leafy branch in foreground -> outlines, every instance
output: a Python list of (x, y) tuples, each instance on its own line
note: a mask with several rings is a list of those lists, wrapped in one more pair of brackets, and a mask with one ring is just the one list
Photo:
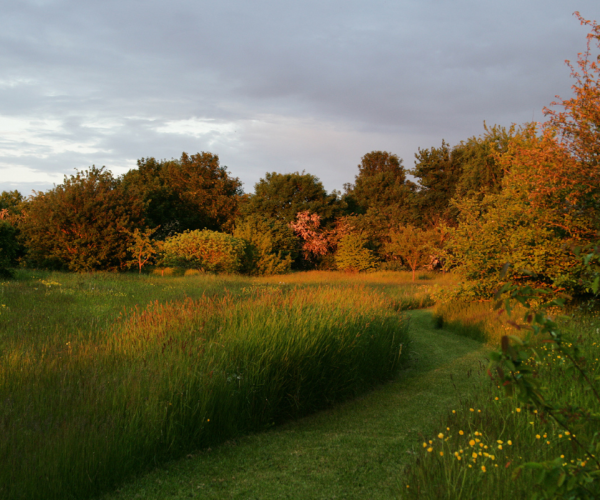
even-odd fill
[[(563, 331), (550, 313), (553, 309), (564, 307), (564, 298), (559, 298), (549, 301), (542, 300), (549, 292), (527, 286), (522, 287), (507, 283), (496, 294), (496, 309), (503, 305), (510, 317), (515, 300), (526, 309), (522, 324), (512, 321), (513, 327), (529, 329), (524, 339), (514, 336), (502, 336), (501, 350), (491, 354), (489, 373), (508, 396), (521, 400), (530, 410), (538, 413), (542, 421), (552, 420), (563, 429), (575, 447), (583, 453), (584, 458), (575, 462), (568, 462), (561, 456), (549, 461), (525, 463), (515, 470), (514, 476), (518, 476), (524, 468), (539, 470), (540, 474), (537, 483), (540, 491), (534, 493), (533, 498), (598, 498), (600, 486), (600, 432), (594, 429), (600, 428), (600, 394), (597, 384), (600, 377), (597, 373), (597, 365), (586, 358), (580, 347), (580, 340), (568, 332)], [(537, 376), (536, 365), (542, 362), (541, 356), (535, 348), (540, 342), (548, 346), (568, 363), (566, 382), (578, 385), (590, 394), (589, 404), (582, 406), (573, 405), (568, 402), (560, 404), (549, 401), (541, 381)], [(587, 246), (588, 253), (582, 256), (582, 263), (590, 272), (589, 290), (597, 297), (599, 289), (598, 273), (591, 270), (591, 264), (600, 260), (599, 248)], [(591, 433), (583, 432), (586, 426), (593, 429)], [(504, 274), (509, 268), (508, 263), (503, 270)]]

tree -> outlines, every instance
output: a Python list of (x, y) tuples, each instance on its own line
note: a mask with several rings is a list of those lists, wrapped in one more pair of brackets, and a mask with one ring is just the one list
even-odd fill
[(218, 156), (207, 152), (203, 152), (190, 156), (183, 152), (180, 160), (166, 160), (158, 161), (153, 158), (143, 158), (138, 161), (138, 167), (124, 175), (123, 184), (127, 190), (142, 200), (145, 205), (144, 213), (147, 224), (151, 227), (162, 226), (155, 236), (160, 239), (185, 230), (208, 229), (217, 231), (231, 229), (238, 212), (238, 206), (242, 193), (240, 180), (229, 176), (227, 168), (220, 165)]
[(376, 259), (372, 251), (366, 247), (368, 241), (366, 237), (360, 233), (351, 233), (341, 237), (335, 257), (336, 267), (340, 270), (350, 272), (357, 272), (375, 270)]
[(124, 231), (131, 230), (142, 224), (142, 203), (130, 193), (125, 192), (120, 184), (109, 171), (93, 166), (87, 170), (80, 171), (75, 175), (65, 176), (63, 183), (46, 192), (36, 192), (24, 208), (19, 224), (22, 238), (28, 248), (28, 260), (34, 265), (64, 267), (72, 271), (117, 270), (123, 267), (127, 258), (128, 237), (124, 237)]
[(328, 194), (318, 178), (310, 174), (297, 172), (284, 174), (273, 172), (266, 174), (264, 179), (260, 179), (255, 185), (255, 193), (249, 196), (241, 208), (243, 216), (258, 215), (265, 216), (290, 223), (295, 220), (297, 213), (307, 211), (318, 214), (325, 222), (330, 222), (343, 211), (344, 204), (340, 201), (336, 192)]
[(295, 221), (290, 223), (290, 226), (297, 236), (302, 239), (302, 250), (304, 259), (308, 261), (322, 257), (328, 253), (329, 247), (329, 236), (328, 232), (323, 230), (320, 223), (320, 216), (317, 214), (311, 214), (308, 210), (297, 214)]
[(448, 222), (454, 221), (456, 216), (450, 205), (450, 200), (455, 196), (456, 188), (462, 173), (462, 167), (460, 149), (452, 148), (443, 139), (440, 148), (419, 149), (415, 156), (415, 168), (410, 172), (418, 181), (418, 190), (415, 195), (415, 203), (418, 208), (418, 221), (420, 225), (426, 226), (441, 220)]
[(143, 266), (155, 260), (157, 255), (162, 250), (162, 241), (157, 241), (152, 239), (152, 235), (160, 228), (140, 230), (138, 227), (131, 231), (127, 230), (123, 231), (131, 238), (131, 243), (128, 250), (134, 258), (126, 263), (130, 266), (138, 266), (139, 270), (139, 274), (141, 274)]
[(438, 235), (434, 231), (421, 229), (410, 225), (398, 227), (390, 236), (390, 241), (386, 246), (386, 251), (395, 257), (401, 258), (412, 269), (412, 280), (415, 281), (416, 269), (429, 263), (431, 253), (435, 247), (435, 240)]
[(3, 191), (0, 195), (0, 210), (6, 210), (11, 216), (15, 216), (21, 214), (20, 206), (25, 200), (21, 193), (16, 190), (11, 191)]
[(355, 204), (358, 208), (357, 213), (366, 213), (370, 208), (377, 211), (396, 223), (413, 220), (414, 216), (413, 207), (413, 195), (417, 185), (406, 179), (406, 172), (398, 156), (384, 151), (372, 151), (362, 157), (361, 163), (358, 167), (359, 171), (354, 184), (346, 184), (345, 189), (349, 204)]
[(253, 215), (237, 221), (233, 234), (236, 238), (240, 238), (246, 242), (246, 256), (244, 270), (247, 274), (264, 275), (282, 274), (291, 271), (292, 263), (298, 254), (298, 241), (289, 225), (283, 221), (258, 215)]
[(498, 156), (506, 153), (513, 138), (531, 127), (529, 124), (519, 127), (513, 124), (508, 128), (496, 125), (490, 127), (484, 122), (485, 133), (478, 137), (474, 136), (456, 146), (453, 151), (457, 162), (461, 164), (461, 172), (456, 188), (456, 196), (460, 198), (473, 196), (481, 198), (487, 194), (497, 193), (501, 190), (503, 178), (507, 167), (498, 161)]

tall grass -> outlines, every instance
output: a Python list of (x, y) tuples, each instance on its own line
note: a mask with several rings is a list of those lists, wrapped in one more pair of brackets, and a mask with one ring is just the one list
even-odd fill
[[(494, 311), (491, 301), (472, 302), (456, 300), (437, 303), (434, 308), (433, 319), (435, 326), (465, 337), (487, 343), (494, 346), (498, 345), (502, 336), (507, 335), (522, 336), (523, 332), (510, 319), (504, 310)], [(524, 309), (517, 305), (512, 317), (521, 319)]]
[[(415, 461), (405, 471), (402, 480), (405, 498), (432, 499), (509, 498), (528, 498), (535, 493), (542, 494), (535, 483), (542, 470), (527, 468), (517, 471), (518, 467), (529, 462), (541, 462), (559, 459), (576, 466), (588, 458), (574, 442), (571, 435), (554, 422), (539, 415), (535, 409), (526, 407), (516, 399), (506, 399), (499, 388), (489, 378), (482, 367), (480, 375), (481, 389), (475, 398), (463, 401), (440, 421), (438, 433), (424, 437), (415, 450)], [(542, 345), (538, 350), (540, 360), (529, 359), (528, 363), (534, 365), (548, 401), (560, 407), (588, 408), (597, 414), (600, 410), (593, 394), (575, 381), (576, 377), (569, 369), (569, 364), (558, 353)], [(582, 355), (586, 358), (591, 379), (600, 375), (600, 317), (581, 317), (565, 323), (565, 327), (579, 334)], [(591, 417), (571, 422), (579, 442), (590, 442), (597, 431), (597, 418)], [(597, 485), (589, 484), (595, 499), (600, 497)]]
[(64, 337), (56, 330), (47, 339), (42, 335), (24, 336), (15, 331), (2, 344), (0, 376), (0, 496), (4, 498), (85, 498), (114, 487), (127, 476), (152, 467), (155, 463), (308, 413), (357, 394), (392, 376), (407, 356), (407, 322), (395, 311), (391, 298), (362, 287), (320, 287), (314, 288), (240, 287), (239, 293), (221, 293), (151, 305), (126, 312), (117, 323), (98, 323), (101, 328), (86, 335)]

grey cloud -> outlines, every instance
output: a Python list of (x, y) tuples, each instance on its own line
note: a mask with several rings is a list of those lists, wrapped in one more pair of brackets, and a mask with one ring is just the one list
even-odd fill
[[(53, 129), (33, 125), (25, 130), (24, 137), (4, 136), (0, 141), (0, 177), (7, 166), (32, 169), (35, 173), (72, 173), (73, 168), (105, 164), (120, 172), (142, 156), (177, 157), (184, 151), (212, 150), (249, 189), (267, 171), (306, 170), (320, 176), (330, 190), (352, 180), (361, 155), (375, 148), (396, 151), (410, 168), (416, 148), (438, 145), (443, 137), (452, 143), (482, 132), (482, 122), (506, 124), (542, 119), (542, 109), (557, 94), (568, 95), (571, 83), (563, 61), (584, 48), (586, 29), (580, 26), (563, 0), (484, 2), (472, 0), (444, 1), (367, 2), (354, 0), (287, 2), (272, 0), (214, 2), (107, 0), (100, 2), (67, 0), (51, 2), (1, 2), (0, 42), (0, 128), (11, 120), (53, 120), (61, 124)], [(165, 124), (193, 118), (232, 125), (232, 132), (165, 132)], [(599, 12), (595, 0), (582, 0), (578, 7), (584, 16), (593, 18)], [(0, 189), (16, 183), (0, 179)]]

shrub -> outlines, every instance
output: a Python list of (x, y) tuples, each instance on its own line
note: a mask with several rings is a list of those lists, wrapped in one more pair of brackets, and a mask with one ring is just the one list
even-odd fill
[(65, 178), (64, 183), (46, 192), (39, 192), (26, 204), (18, 225), (25, 244), (28, 248), (28, 260), (33, 264), (41, 266), (66, 267), (72, 271), (115, 270), (124, 268), (130, 237), (123, 234), (125, 230), (130, 230), (141, 223), (142, 203), (132, 195), (124, 192), (119, 181), (113, 177), (111, 173), (102, 169), (91, 167), (90, 169)]
[(241, 269), (245, 248), (244, 241), (227, 234), (208, 230), (186, 231), (165, 240), (164, 247), (165, 256), (164, 261), (167, 265), (191, 269), (197, 269), (205, 271), (231, 273), (237, 272)]
[(338, 246), (338, 250), (335, 256), (336, 265), (339, 270), (355, 272), (374, 270), (376, 261), (372, 251), (366, 248), (367, 241), (366, 237), (358, 233), (353, 233), (342, 237)]
[(246, 252), (244, 266), (244, 271), (250, 274), (263, 275), (283, 274), (290, 271), (293, 260), (298, 255), (298, 240), (289, 226), (284, 221), (255, 215), (247, 217), (239, 223), (234, 231), (234, 236), (243, 239), (246, 243)]

